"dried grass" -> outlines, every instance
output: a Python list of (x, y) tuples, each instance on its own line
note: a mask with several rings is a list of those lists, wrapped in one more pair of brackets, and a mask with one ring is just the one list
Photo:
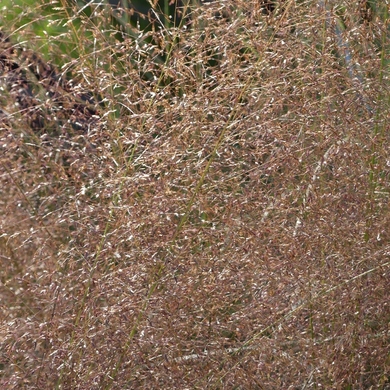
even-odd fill
[[(7, 389), (158, 389), (389, 389), (389, 163), (389, 19), (381, 1), (368, 22), (355, 2), (286, 1), (268, 16), (256, 1), (216, 1), (204, 5), (191, 15), (191, 25), (143, 32), (123, 22), (121, 41), (110, 29), (107, 9), (99, 6), (88, 16), (68, 7), (68, 32), (49, 38), (51, 59), (64, 65), (60, 72), (71, 77), (57, 99), (24, 64), (25, 75), (39, 86), (28, 109), (17, 105), (17, 90), (9, 84), (10, 71), (2, 69), (2, 114), (0, 132), (0, 248), (1, 274), (0, 385)], [(14, 46), (37, 50), (47, 42), (33, 34), (29, 24), (17, 29), (17, 21), (2, 21)], [(98, 102), (92, 114), (78, 98), (88, 90)], [(32, 123), (32, 111), (37, 112), (45, 122)], [(69, 41), (74, 49), (68, 55), (60, 48)], [(55, 8), (62, 14), (65, 1)]]

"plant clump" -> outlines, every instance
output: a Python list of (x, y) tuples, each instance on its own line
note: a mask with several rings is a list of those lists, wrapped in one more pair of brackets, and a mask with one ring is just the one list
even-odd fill
[(114, 8), (104, 3), (34, 2), (11, 0), (5, 3), (13, 18), (1, 17), (0, 72), (0, 379), (1, 388), (82, 389), (229, 389), (324, 388), (385, 389), (389, 387), (389, 190), (389, 23), (387, 6), (378, 1), (357, 2), (287, 1), (280, 2), (240, 1), (182, 2), (181, 19), (169, 24), (171, 9), (150, 1), (148, 14), (137, 13), (123, 3)]

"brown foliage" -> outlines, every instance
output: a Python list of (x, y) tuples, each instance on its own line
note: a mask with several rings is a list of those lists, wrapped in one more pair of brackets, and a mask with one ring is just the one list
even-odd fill
[[(359, 7), (354, 7), (346, 20), (341, 42), (335, 26), (340, 17), (329, 4), (326, 10), (316, 2), (286, 2), (280, 12), (266, 16), (257, 2), (237, 1), (228, 18), (215, 18), (226, 3), (216, 1), (199, 8), (189, 29), (139, 33), (138, 41), (129, 38), (118, 43), (104, 27), (105, 12), (81, 20), (81, 26), (91, 33), (80, 45), (81, 58), (72, 64), (73, 78), (61, 78), (62, 71), (31, 54), (11, 40), (1, 43), (0, 201), (0, 317), (0, 383), (2, 388), (123, 389), (157, 388), (170, 389), (285, 389), (324, 388), (385, 389), (389, 387), (389, 215), (388, 69), (383, 66), (383, 55), (387, 47), (386, 20), (373, 17), (369, 25), (359, 22)], [(27, 28), (17, 34), (32, 38)]]

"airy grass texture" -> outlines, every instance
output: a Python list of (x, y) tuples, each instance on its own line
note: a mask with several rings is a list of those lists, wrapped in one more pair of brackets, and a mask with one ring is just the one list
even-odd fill
[[(115, 10), (95, 1), (85, 9), (68, 1), (4, 3), (7, 7), (0, 20), (3, 33), (10, 41), (1, 45), (0, 190), (0, 388), (14, 389), (388, 389), (390, 372), (389, 335), (390, 174), (389, 23), (387, 2), (325, 1), (286, 1), (277, 3), (272, 13), (259, 1), (211, 1), (188, 9), (181, 25), (169, 28), (152, 11), (150, 30), (138, 30), (131, 11)], [(10, 45), (16, 50), (21, 72), (31, 85), (30, 107), (24, 107), (6, 58)], [(58, 68), (55, 84), (39, 78), (26, 58), (33, 51)], [(45, 9), (45, 23), (36, 28)], [(3, 16), (14, 10), (14, 18)]]

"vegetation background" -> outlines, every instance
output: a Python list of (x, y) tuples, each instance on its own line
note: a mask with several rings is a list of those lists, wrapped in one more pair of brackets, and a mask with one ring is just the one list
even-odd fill
[(390, 187), (389, 119), (390, 115), (389, 66), (390, 38), (388, 1), (285, 1), (269, 3), (259, 0), (196, 2), (150, 1), (114, 4), (60, 0), (1, 0), (0, 24), (3, 36), (0, 51), (0, 387), (4, 389), (390, 389), (389, 321)]

